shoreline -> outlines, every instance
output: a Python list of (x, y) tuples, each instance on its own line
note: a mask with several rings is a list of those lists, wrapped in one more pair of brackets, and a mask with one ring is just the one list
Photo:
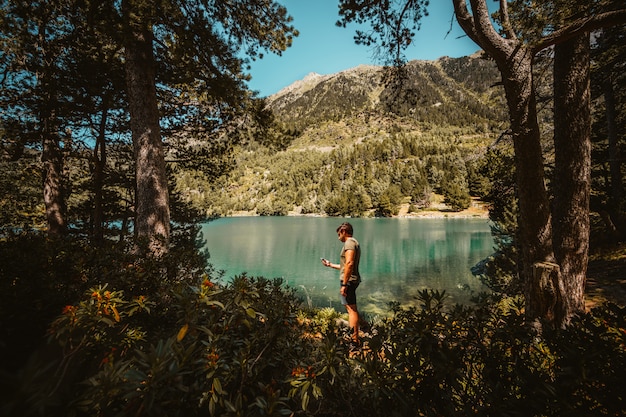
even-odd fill
[[(426, 211), (424, 212), (417, 212), (400, 215), (400, 214), (387, 217), (367, 216), (360, 216), (354, 218), (385, 218), (394, 219), (444, 219), (448, 218), (455, 219), (482, 219), (489, 220), (489, 215), (487, 211), (483, 212), (472, 211), (470, 212), (463, 211), (459, 212), (435, 211)], [(254, 212), (240, 211), (219, 217), (224, 218), (251, 217), (302, 217), (321, 218), (342, 217), (340, 216), (331, 216), (317, 213), (307, 214), (303, 214), (295, 212), (290, 212), (286, 215), (282, 216), (261, 216)]]
[[(409, 204), (401, 204), (398, 214), (385, 218), (432, 219), (457, 218), (460, 219), (489, 219), (489, 212), (484, 203), (474, 198), (469, 208), (461, 211), (453, 211), (448, 207), (443, 204), (435, 204), (430, 208), (414, 212), (409, 212)], [(290, 211), (284, 216), (275, 216), (278, 217), (336, 217), (318, 213), (309, 213), (303, 214), (298, 211)], [(263, 217), (252, 211), (237, 211), (221, 217), (227, 218), (230, 217)], [(372, 215), (373, 211), (368, 212), (371, 213), (358, 217), (362, 218), (378, 218)]]

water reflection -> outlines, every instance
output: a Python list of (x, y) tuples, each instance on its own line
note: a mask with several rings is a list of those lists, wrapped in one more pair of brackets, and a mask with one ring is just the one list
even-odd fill
[[(355, 236), (362, 245), (361, 272), (364, 280), (358, 291), (359, 309), (371, 314), (386, 313), (389, 301), (397, 301), (405, 305), (416, 303), (417, 292), (424, 289), (445, 290), (454, 302), (468, 302), (471, 293), (485, 289), (469, 269), (493, 252), (493, 244), (488, 221), (480, 219), (348, 219), (355, 227)], [(336, 236), (335, 229), (345, 218), (260, 217), (220, 219), (204, 225), (203, 230), (213, 266), (226, 271), (226, 276), (230, 277), (245, 272), (253, 276), (282, 277), (289, 286), (298, 289), (304, 300), (309, 300), (315, 306), (342, 308), (338, 301), (338, 271), (322, 267), (319, 258), (324, 257), (337, 263), (341, 245)]]

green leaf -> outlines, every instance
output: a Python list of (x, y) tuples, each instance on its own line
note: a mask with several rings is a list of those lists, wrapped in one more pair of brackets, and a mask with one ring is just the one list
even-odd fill
[(221, 383), (219, 378), (215, 377), (217, 378), (214, 378), (212, 383), (212, 387), (218, 394), (223, 395), (224, 393)]

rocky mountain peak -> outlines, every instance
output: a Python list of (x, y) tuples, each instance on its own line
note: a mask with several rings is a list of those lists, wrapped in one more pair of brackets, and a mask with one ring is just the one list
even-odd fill
[(469, 57), (455, 58), (445, 57), (435, 61), (411, 61), (398, 73), (390, 77), (381, 66), (361, 65), (333, 74), (323, 75), (312, 72), (266, 99), (267, 105), (279, 120), (299, 131), (309, 126), (329, 121), (335, 121), (365, 113), (391, 114), (412, 119), (416, 122), (426, 122), (447, 125), (483, 124), (495, 120), (505, 118), (505, 114), (495, 114), (494, 109), (504, 109), (503, 90), (491, 87), (499, 81), (499, 73), (493, 62), (475, 55)]

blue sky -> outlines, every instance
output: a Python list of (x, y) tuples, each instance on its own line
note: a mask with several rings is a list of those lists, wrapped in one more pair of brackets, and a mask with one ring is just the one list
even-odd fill
[[(354, 44), (354, 27), (341, 28), (334, 26), (338, 18), (338, 0), (280, 0), (287, 8), (289, 13), (294, 19), (292, 23), (300, 31), (300, 36), (294, 39), (293, 45), (280, 56), (267, 53), (262, 60), (253, 61), (250, 72), (252, 79), (249, 83), (250, 88), (259, 92), (262, 97), (270, 95), (313, 72), (321, 74), (331, 74), (363, 64), (381, 65), (372, 55), (372, 51), (368, 47)], [(418, 32), (412, 47), (406, 51), (406, 59), (434, 60), (442, 56), (458, 57), (469, 55), (481, 49), (467, 37), (453, 18), (452, 0), (432, 0), (428, 8), (429, 16), (423, 19), (421, 28)], [(446, 35), (449, 29), (452, 18), (452, 33)]]

